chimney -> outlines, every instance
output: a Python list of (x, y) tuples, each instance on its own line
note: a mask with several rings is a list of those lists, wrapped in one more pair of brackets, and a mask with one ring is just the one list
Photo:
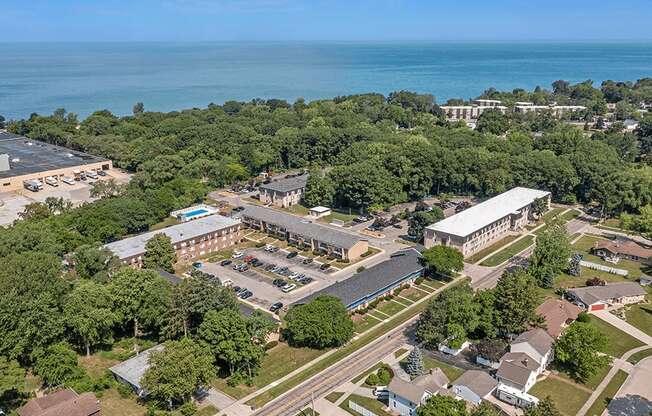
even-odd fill
[(522, 363), (526, 368), (528, 364), (528, 359), (527, 357), (522, 360)]

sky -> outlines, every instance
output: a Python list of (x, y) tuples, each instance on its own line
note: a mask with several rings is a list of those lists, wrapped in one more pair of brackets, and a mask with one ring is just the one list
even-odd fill
[(0, 0), (0, 16), (3, 28), (0, 42), (161, 41), (402, 41), (410, 40), (446, 41), (652, 41), (652, 0), (545, 0), (313, 0), (24, 0)]

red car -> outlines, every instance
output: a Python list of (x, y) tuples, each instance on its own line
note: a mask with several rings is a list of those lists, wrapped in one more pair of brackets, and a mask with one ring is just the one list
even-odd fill
[(243, 259), (244, 262), (247, 263), (251, 262), (254, 258), (254, 256), (250, 255), (246, 256)]

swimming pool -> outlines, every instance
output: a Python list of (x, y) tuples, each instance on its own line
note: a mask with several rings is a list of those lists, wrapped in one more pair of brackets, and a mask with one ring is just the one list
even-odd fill
[(201, 208), (202, 209), (198, 209), (191, 211), (187, 212), (181, 215), (186, 219), (191, 219), (195, 217), (207, 214), (209, 211), (205, 209)]

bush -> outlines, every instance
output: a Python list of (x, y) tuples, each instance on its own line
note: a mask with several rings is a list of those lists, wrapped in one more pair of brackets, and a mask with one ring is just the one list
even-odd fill
[(235, 372), (227, 381), (227, 385), (231, 387), (236, 387), (241, 384), (243, 384), (244, 379), (243, 378), (242, 374), (239, 373), (239, 372)]
[(359, 266), (356, 270), (357, 273), (359, 273), (365, 270), (365, 267), (363, 266)]
[(178, 408), (179, 412), (182, 416), (192, 416), (197, 414), (197, 407), (194, 402), (190, 401), (185, 403)]
[(606, 281), (597, 277), (594, 277), (587, 280), (586, 283), (587, 286), (604, 286), (606, 285)]
[(278, 341), (271, 341), (267, 343), (264, 348), (265, 348), (266, 352), (267, 351), (277, 346), (278, 345)]
[(365, 382), (368, 385), (373, 386), (377, 386), (379, 383), (379, 378), (377, 374), (373, 373), (367, 377), (367, 378)]
[(586, 312), (580, 312), (578, 315), (577, 319), (576, 319), (578, 322), (587, 323), (590, 321), (590, 315)]
[(367, 251), (360, 256), (363, 258), (364, 258), (369, 256), (374, 253), (371, 251), (373, 250), (369, 250)]
[(379, 369), (377, 374), (378, 376), (378, 384), (384, 386), (388, 385), (390, 382), (393, 376), (393, 371), (389, 367), (385, 365)]
[(333, 256), (329, 255), (328, 257), (327, 255), (327, 260), (330, 261), (336, 260), (337, 259)]
[(131, 387), (124, 383), (119, 383), (116, 389), (121, 397), (125, 399), (129, 399), (129, 398), (133, 397), (134, 393)]
[(415, 282), (416, 285), (421, 285), (424, 281), (424, 277), (420, 277), (416, 279)]

